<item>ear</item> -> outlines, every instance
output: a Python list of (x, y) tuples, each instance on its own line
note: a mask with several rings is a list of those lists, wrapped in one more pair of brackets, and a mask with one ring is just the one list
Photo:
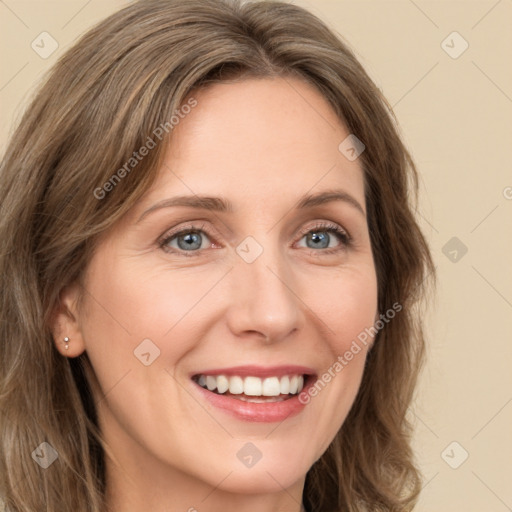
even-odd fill
[[(55, 345), (58, 351), (64, 356), (73, 358), (82, 354), (85, 349), (85, 345), (80, 327), (79, 314), (77, 307), (80, 290), (78, 283), (64, 287), (59, 294), (59, 298), (52, 313), (51, 330)], [(64, 338), (68, 338), (67, 342)]]

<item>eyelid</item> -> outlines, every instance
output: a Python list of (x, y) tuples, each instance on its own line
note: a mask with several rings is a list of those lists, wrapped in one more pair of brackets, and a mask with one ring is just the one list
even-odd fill
[[(159, 247), (166, 252), (187, 256), (194, 256), (204, 252), (204, 248), (193, 251), (188, 251), (166, 248), (169, 241), (180, 235), (195, 232), (204, 233), (214, 245), (218, 244), (214, 238), (219, 237), (218, 231), (211, 227), (206, 229), (205, 226), (209, 221), (204, 221), (200, 227), (195, 221), (190, 221), (185, 224), (167, 231), (156, 240)], [(334, 233), (340, 240), (340, 247), (316, 250), (311, 248), (304, 248), (316, 253), (331, 254), (345, 249), (351, 245), (353, 240), (349, 232), (345, 228), (338, 224), (330, 221), (318, 221), (313, 225), (307, 225), (299, 230), (299, 238), (292, 243), (297, 243), (305, 236), (312, 232), (321, 230)]]
[(167, 243), (171, 238), (175, 238), (176, 236), (190, 232), (202, 232), (206, 234), (210, 238), (219, 236), (217, 232), (212, 229), (215, 234), (216, 235), (212, 235), (210, 231), (205, 228), (206, 221), (200, 221), (204, 224), (200, 225), (193, 221), (180, 225), (179, 226), (166, 231), (157, 239), (157, 244), (161, 247)]
[(301, 237), (306, 235), (317, 230), (321, 230), (338, 232), (338, 234), (342, 234), (346, 236), (347, 242), (351, 242), (352, 238), (349, 232), (345, 228), (338, 224), (330, 221), (318, 221), (315, 225), (302, 228), (299, 232), (301, 235)]

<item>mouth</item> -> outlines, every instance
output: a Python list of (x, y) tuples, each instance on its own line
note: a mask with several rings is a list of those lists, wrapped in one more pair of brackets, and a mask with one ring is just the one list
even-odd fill
[(314, 385), (317, 378), (314, 369), (303, 366), (290, 365), (267, 367), (251, 365), (226, 368), (202, 370), (189, 375), (199, 398), (223, 414), (228, 414), (237, 419), (247, 422), (280, 422), (301, 414), (309, 401), (302, 401), (299, 394), (308, 392), (310, 387)]
[(261, 377), (254, 375), (246, 375), (206, 374), (205, 373), (193, 375), (192, 380), (204, 389), (212, 393), (229, 397), (236, 400), (253, 403), (270, 403), (286, 401), (298, 395), (311, 380), (315, 376), (307, 373), (291, 373), (283, 375), (273, 375), (265, 377)]

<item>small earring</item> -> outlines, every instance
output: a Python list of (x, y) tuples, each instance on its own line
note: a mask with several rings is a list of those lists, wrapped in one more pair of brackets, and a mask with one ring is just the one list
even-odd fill
[(65, 349), (68, 350), (69, 348), (69, 341), (70, 341), (69, 337), (65, 337), (64, 339), (65, 345)]

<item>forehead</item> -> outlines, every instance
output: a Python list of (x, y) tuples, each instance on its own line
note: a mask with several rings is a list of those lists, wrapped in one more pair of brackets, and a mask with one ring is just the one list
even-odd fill
[(343, 187), (364, 204), (364, 182), (362, 169), (358, 160), (350, 161), (337, 149), (349, 133), (323, 96), (312, 86), (297, 78), (274, 78), (250, 79), (234, 82), (214, 84), (193, 94), (198, 105), (184, 116), (173, 130), (163, 166), (149, 196), (157, 200), (171, 194), (189, 194), (220, 195), (230, 197), (233, 203), (265, 199), (267, 207), (274, 200), (279, 201), (287, 196), (301, 196), (306, 192)]

